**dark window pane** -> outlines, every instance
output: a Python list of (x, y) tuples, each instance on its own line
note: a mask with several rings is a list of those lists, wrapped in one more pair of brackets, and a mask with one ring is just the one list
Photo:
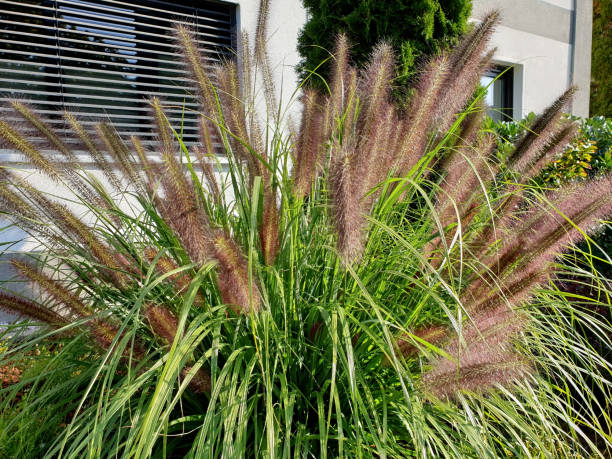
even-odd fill
[(513, 115), (513, 68), (496, 66), (481, 78), (481, 84), (488, 88), (485, 98), (485, 102), (487, 106), (487, 114), (493, 119), (497, 121), (502, 120), (511, 120)]

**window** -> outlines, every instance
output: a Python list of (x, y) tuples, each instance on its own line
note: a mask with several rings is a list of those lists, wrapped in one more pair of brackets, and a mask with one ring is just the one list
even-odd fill
[(513, 115), (513, 103), (514, 69), (510, 67), (506, 67), (496, 66), (485, 74), (481, 79), (481, 84), (485, 87), (489, 87), (485, 98), (485, 102), (487, 106), (487, 115), (496, 121), (503, 120), (507, 121), (512, 119)]
[(14, 97), (27, 99), (49, 117), (59, 130), (64, 126), (61, 112), (65, 109), (80, 116), (86, 126), (92, 126), (101, 119), (111, 120), (121, 134), (140, 136), (146, 143), (153, 140), (151, 128), (152, 119), (147, 100), (155, 94), (170, 106), (166, 112), (177, 131), (182, 129), (186, 142), (194, 141), (197, 133), (196, 115), (187, 110), (197, 107), (193, 96), (193, 84), (189, 81), (170, 34), (174, 23), (185, 23), (194, 27), (198, 42), (211, 65), (223, 58), (232, 58), (235, 47), (235, 6), (226, 3), (197, 0), (0, 0), (0, 100)]

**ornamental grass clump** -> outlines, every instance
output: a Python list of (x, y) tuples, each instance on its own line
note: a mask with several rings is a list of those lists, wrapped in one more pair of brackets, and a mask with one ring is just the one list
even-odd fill
[[(598, 289), (597, 299), (567, 295), (555, 289), (555, 273), (572, 271), (570, 256), (611, 262), (589, 237), (612, 212), (612, 180), (609, 176), (544, 193), (530, 182), (575, 132), (575, 125), (561, 119), (574, 90), (570, 89), (551, 105), (518, 143), (506, 164), (497, 163), (494, 136), (481, 128), (485, 111), (476, 85), (492, 59), (487, 44), (498, 20), (497, 12), (486, 16), (453, 52), (436, 55), (422, 65), (411, 101), (400, 107), (393, 98), (394, 55), (388, 43), (380, 42), (363, 70), (352, 67), (347, 39), (339, 35), (332, 59), (333, 75), (325, 93), (303, 84), (301, 125), (293, 130), (277, 105), (272, 73), (265, 50), (267, 2), (262, 2), (253, 52), (245, 36), (240, 65), (231, 61), (208, 70), (188, 27), (178, 26), (174, 34), (200, 99), (200, 144), (187, 146), (164, 114), (164, 101), (150, 100), (157, 138), (152, 146), (124, 136), (105, 121), (89, 131), (76, 115), (64, 114), (71, 133), (65, 138), (48, 127), (45, 118), (19, 99), (10, 103), (13, 115), (0, 123), (1, 146), (21, 152), (35, 170), (53, 182), (61, 193), (45, 194), (19, 168), (1, 167), (0, 202), (3, 215), (39, 242), (39, 250), (12, 262), (20, 277), (36, 286), (38, 297), (27, 298), (9, 290), (0, 294), (0, 307), (29, 320), (10, 326), (11, 346), (0, 360), (0, 367), (29, 352), (42, 341), (54, 351), (40, 365), (0, 392), (0, 453), (13, 456), (238, 457), (477, 457), (516, 456), (577, 457), (610, 453), (610, 363), (589, 344), (584, 329), (609, 344), (611, 283), (593, 270), (575, 269), (575, 278)], [(76, 151), (88, 151), (97, 169), (92, 172), (78, 163)], [(577, 240), (587, 240), (591, 252), (566, 251)], [(261, 104), (267, 107), (267, 123), (261, 117)], [(24, 124), (36, 132), (22, 135)]]

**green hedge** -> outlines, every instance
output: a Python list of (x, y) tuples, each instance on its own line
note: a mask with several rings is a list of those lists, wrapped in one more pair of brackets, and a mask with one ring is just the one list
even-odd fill
[(600, 115), (610, 117), (612, 116), (612, 27), (610, 23), (612, 15), (612, 0), (594, 0), (593, 5), (593, 31), (592, 54), (592, 72), (590, 110), (591, 115)]
[[(398, 71), (399, 84), (405, 83), (414, 72), (415, 62), (422, 56), (434, 52), (451, 44), (465, 31), (467, 22), (471, 12), (471, 0), (390, 0), (386, 1), (352, 0), (302, 0), (308, 12), (309, 18), (299, 36), (298, 49), (303, 58), (299, 67), (300, 77), (305, 78), (325, 60), (330, 56), (336, 36), (342, 32), (347, 35), (352, 46), (351, 53), (355, 63), (359, 66), (365, 63), (373, 46), (382, 39), (390, 41), (395, 49), (399, 60)], [(316, 70), (327, 80), (329, 76), (327, 64)], [(314, 83), (320, 85), (322, 80), (314, 77)]]

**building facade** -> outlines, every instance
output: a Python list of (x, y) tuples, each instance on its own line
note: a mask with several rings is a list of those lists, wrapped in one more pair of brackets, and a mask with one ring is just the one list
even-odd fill
[(572, 115), (588, 116), (589, 107), (592, 19), (592, 0), (473, 0), (473, 17), (478, 18), (494, 8), (501, 12), (501, 23), (492, 39), (492, 46), (497, 48), (494, 59), (500, 69), (510, 67), (506, 73), (506, 88), (496, 88), (498, 93), (488, 98), (498, 106), (504, 97), (512, 102), (512, 106), (504, 105), (515, 119), (520, 119), (530, 112), (539, 113), (572, 84), (577, 85), (578, 90), (571, 108)]
[[(68, 110), (94, 122), (101, 117), (111, 120), (122, 134), (139, 136), (152, 141), (150, 127), (151, 120), (146, 99), (156, 95), (176, 105), (168, 112), (173, 122), (183, 130), (187, 140), (197, 130), (195, 117), (183, 109), (195, 105), (184, 70), (176, 59), (172, 41), (168, 36), (174, 23), (180, 22), (192, 25), (202, 47), (207, 50), (211, 65), (220, 59), (240, 57), (241, 30), (254, 37), (260, 0), (221, 1), (215, 0), (0, 0), (0, 102), (12, 98), (28, 99), (38, 106), (60, 130), (63, 122), (59, 113)], [(482, 82), (491, 86), (487, 97), (493, 117), (511, 116), (518, 119), (530, 112), (540, 112), (571, 84), (578, 85), (579, 91), (572, 107), (573, 114), (587, 117), (589, 96), (592, 0), (473, 0), (473, 16), (475, 20), (492, 9), (500, 9), (503, 21), (493, 38), (496, 67)], [(298, 83), (294, 69), (300, 58), (296, 50), (298, 34), (307, 17), (300, 0), (273, 0), (269, 18), (268, 49), (280, 98), (285, 102), (294, 96)], [(16, 228), (4, 228), (0, 233), (2, 248), (12, 253), (26, 253), (35, 246)], [(44, 191), (54, 192), (54, 184), (22, 163), (22, 158), (14, 152), (0, 149), (0, 161), (20, 167)], [(6, 263), (0, 260), (0, 282), (12, 279), (13, 274)], [(0, 117), (10, 116), (5, 108), (0, 107)], [(0, 323), (7, 318), (0, 313)], [(0, 229), (5, 226), (0, 216)]]
[[(153, 142), (148, 99), (156, 95), (172, 106), (165, 111), (176, 128), (181, 129), (187, 142), (195, 138), (197, 130), (197, 116), (188, 110), (196, 107), (193, 92), (170, 36), (174, 23), (184, 23), (192, 28), (211, 65), (223, 59), (240, 58), (242, 31), (254, 38), (257, 23), (259, 0), (228, 1), (206, 0), (0, 0), (0, 118), (6, 119), (12, 116), (4, 102), (14, 98), (28, 100), (40, 110), (60, 132), (66, 125), (61, 114), (65, 110), (78, 114), (85, 126), (92, 128), (101, 119), (112, 121), (122, 136), (137, 135), (146, 143)], [(268, 50), (279, 95), (286, 101), (295, 93), (297, 86), (294, 68), (299, 59), (296, 48), (299, 29), (305, 21), (305, 13), (300, 0), (273, 1), (269, 17)], [(36, 249), (38, 244), (17, 228), (9, 227), (0, 214), (0, 252), (6, 252), (0, 259), (0, 287), (25, 295), (36, 294), (17, 278), (7, 259), (22, 256)], [(41, 190), (53, 194), (60, 192), (53, 182), (24, 163), (21, 155), (0, 147), (0, 163), (16, 168)], [(14, 319), (0, 310), (0, 324)], [(87, 169), (87, 156), (83, 155), (83, 164)]]
[[(185, 135), (195, 134), (195, 118), (183, 109), (194, 106), (193, 96), (181, 65), (176, 59), (170, 34), (174, 22), (192, 24), (201, 44), (209, 53), (211, 63), (239, 55), (242, 30), (254, 36), (260, 0), (0, 0), (0, 101), (12, 97), (27, 98), (49, 115), (65, 109), (92, 118), (107, 117), (124, 133), (150, 136), (150, 117), (146, 100), (154, 94), (177, 106), (169, 111), (172, 118), (182, 126)], [(473, 17), (475, 21), (494, 8), (501, 11), (502, 21), (491, 42), (497, 49), (494, 59), (496, 66), (482, 82), (491, 85), (487, 100), (492, 107), (491, 116), (521, 118), (530, 112), (540, 112), (571, 84), (576, 84), (579, 90), (571, 110), (574, 115), (587, 116), (589, 97), (592, 0), (473, 0)], [(297, 36), (306, 19), (306, 14), (300, 0), (271, 1), (268, 46), (277, 86), (286, 102), (293, 94), (298, 84), (294, 69), (299, 59), (296, 49)], [(11, 152), (0, 152), (5, 157)]]
[[(253, 37), (256, 26), (259, 1), (177, 0), (0, 0), (0, 99), (25, 98), (52, 118), (51, 122), (61, 127), (62, 119), (57, 114), (66, 110), (78, 114), (92, 125), (101, 117), (110, 120), (119, 131), (126, 135), (138, 135), (149, 141), (151, 121), (147, 99), (156, 96), (173, 106), (167, 110), (170, 118), (180, 124), (188, 141), (197, 129), (195, 119), (188, 110), (196, 106), (193, 91), (171, 36), (174, 24), (184, 24), (192, 28), (210, 64), (239, 56), (243, 31)], [(296, 40), (299, 29), (304, 22), (304, 12), (299, 0), (273, 2), (269, 22), (272, 26), (268, 46), (278, 87), (288, 94), (295, 90), (296, 84), (292, 69), (297, 62)], [(6, 107), (0, 107), (0, 113), (7, 111)]]

